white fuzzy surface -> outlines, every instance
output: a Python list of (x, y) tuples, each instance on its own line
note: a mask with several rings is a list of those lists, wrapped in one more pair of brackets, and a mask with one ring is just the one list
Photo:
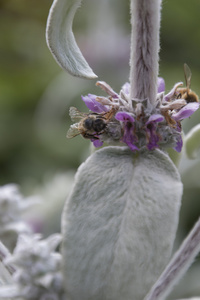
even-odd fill
[(158, 150), (152, 152), (144, 151), (138, 154), (134, 154), (125, 147), (106, 147), (92, 154), (80, 167), (76, 175), (75, 182), (72, 192), (65, 205), (62, 222), (63, 244), (62, 248), (63, 260), (64, 283), (69, 300), (139, 300), (143, 299), (164, 268), (170, 257), (177, 227), (180, 204), (182, 193), (182, 186), (178, 172), (166, 154)]
[(71, 74), (75, 76), (92, 79), (97, 77), (92, 70), (86, 61), (76, 43), (72, 29), (72, 25), (74, 16), (77, 9), (81, 5), (81, 0), (54, 0), (54, 1), (49, 12), (48, 21), (47, 19), (46, 36), (47, 44), (52, 54), (57, 62), (62, 68), (66, 70)]
[(132, 29), (131, 46), (130, 73), (131, 93), (131, 97), (142, 100), (148, 98), (152, 104), (156, 101), (157, 87), (158, 67), (159, 39), (160, 17), (160, 8), (161, 0), (155, 0), (151, 1), (147, 0), (131, 0), (131, 19)]
[(170, 261), (170, 262), (165, 269), (148, 294), (145, 300), (161, 300), (165, 299), (170, 293), (174, 287), (187, 271), (193, 262), (200, 250), (200, 218), (194, 226)]

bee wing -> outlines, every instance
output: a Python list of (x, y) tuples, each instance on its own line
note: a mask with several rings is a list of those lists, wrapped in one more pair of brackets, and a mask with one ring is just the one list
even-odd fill
[(74, 107), (70, 107), (69, 111), (69, 115), (70, 115), (72, 121), (75, 122), (78, 120), (79, 120), (87, 116), (88, 115), (79, 111), (78, 110), (78, 109)]
[(184, 71), (186, 83), (187, 89), (189, 90), (191, 84), (191, 80), (192, 74), (190, 69), (188, 65), (185, 63), (184, 66)]
[(79, 123), (74, 123), (76, 124), (71, 125), (67, 133), (66, 137), (68, 138), (72, 138), (80, 134), (79, 127)]

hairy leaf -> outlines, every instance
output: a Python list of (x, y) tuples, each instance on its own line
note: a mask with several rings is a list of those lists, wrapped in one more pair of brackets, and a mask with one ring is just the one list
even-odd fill
[(75, 76), (87, 78), (91, 79), (97, 77), (93, 72), (84, 58), (81, 52), (76, 43), (72, 29), (72, 24), (75, 13), (81, 2), (81, 0), (54, 0), (50, 10), (47, 22), (46, 34), (47, 44), (55, 59), (62, 68), (66, 70), (70, 73)]
[(63, 256), (64, 284), (69, 299), (78, 300), (103, 300), (107, 299), (112, 300), (138, 300), (142, 300), (158, 277), (169, 259), (176, 232), (182, 191), (182, 186), (178, 172), (168, 156), (159, 150), (149, 151), (145, 150), (136, 155), (125, 147), (106, 147), (92, 154), (80, 167), (77, 172), (73, 189), (64, 209), (62, 224), (63, 240), (62, 252)]

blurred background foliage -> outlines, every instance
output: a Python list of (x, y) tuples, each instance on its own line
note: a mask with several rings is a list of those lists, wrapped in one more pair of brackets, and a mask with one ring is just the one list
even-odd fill
[[(102, 94), (101, 90), (95, 87), (95, 81), (74, 78), (67, 74), (57, 65), (47, 47), (45, 39), (45, 29), (48, 12), (53, 0), (0, 0), (0, 185), (12, 182), (18, 183), (25, 194), (38, 193), (46, 200), (40, 221), (45, 218), (45, 224), (40, 225), (46, 234), (50, 231), (49, 227), (59, 230), (60, 216), (63, 202), (72, 184), (74, 171), (89, 154), (90, 142), (78, 137), (68, 141), (65, 137), (71, 122), (67, 112), (72, 105), (83, 111), (87, 111), (82, 102), (80, 96), (89, 93)], [(112, 86), (114, 90), (119, 91), (124, 82), (128, 81), (129, 75), (129, 52), (130, 42), (129, 1), (117, 0), (84, 0), (81, 8), (76, 14), (73, 27), (77, 41), (88, 62), (98, 76)], [(167, 91), (178, 81), (184, 81), (183, 65), (186, 61), (192, 71), (192, 88), (200, 96), (200, 0), (163, 0), (161, 31), (160, 76), (165, 77)], [(184, 158), (181, 163), (181, 173), (185, 188), (184, 193), (179, 230), (181, 239), (199, 216), (200, 208), (200, 169), (199, 158), (192, 162)], [(184, 122), (183, 126), (186, 133), (189, 129), (200, 121), (200, 115), (197, 111), (190, 119)], [(57, 210), (55, 226), (50, 225), (51, 216)], [(38, 216), (38, 209), (35, 214)]]
[[(45, 38), (45, 26), (52, 0), (0, 0), (0, 131), (0, 183), (16, 182), (21, 185), (30, 180), (41, 182), (47, 173), (54, 173), (58, 170), (64, 171), (78, 166), (86, 155), (90, 143), (79, 137), (69, 141), (64, 138), (70, 123), (68, 112), (69, 106), (73, 104), (80, 109), (85, 109), (79, 96), (92, 92), (101, 94), (101, 90), (95, 87), (95, 81), (80, 80), (72, 77), (61, 70), (52, 57), (46, 45)], [(129, 46), (130, 42), (129, 1), (105, 0), (85, 0), (75, 16), (74, 29), (79, 46), (100, 80), (106, 80), (117, 92), (129, 76)], [(160, 75), (165, 78), (167, 89), (171, 88), (176, 81), (184, 80), (183, 63), (187, 62), (192, 70), (192, 88), (200, 95), (200, 87), (198, 83), (200, 79), (200, 37), (199, 22), (200, 1), (164, 0), (162, 14), (160, 65)], [(188, 122), (188, 128), (195, 124), (197, 115)]]

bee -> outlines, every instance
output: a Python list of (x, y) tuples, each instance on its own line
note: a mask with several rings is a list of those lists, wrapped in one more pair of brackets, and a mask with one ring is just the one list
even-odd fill
[(184, 72), (186, 84), (186, 88), (177, 88), (176, 93), (176, 99), (185, 99), (187, 103), (194, 102), (199, 102), (199, 98), (198, 98), (197, 94), (190, 89), (191, 81), (192, 74), (190, 69), (188, 65), (186, 64), (184, 64)]
[(115, 108), (111, 108), (111, 110), (107, 112), (98, 114), (96, 113), (83, 113), (79, 111), (74, 107), (70, 107), (70, 111), (69, 113), (71, 118), (75, 123), (78, 119), (80, 121), (70, 126), (70, 128), (67, 133), (67, 138), (72, 138), (80, 134), (85, 138), (88, 139), (94, 139), (98, 140), (99, 139), (99, 135), (104, 133), (106, 129), (108, 123), (112, 118), (117, 110)]

